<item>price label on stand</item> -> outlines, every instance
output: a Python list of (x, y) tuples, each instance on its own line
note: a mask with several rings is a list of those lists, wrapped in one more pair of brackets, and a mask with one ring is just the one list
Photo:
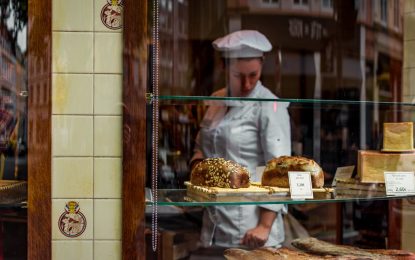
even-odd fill
[(346, 166), (342, 167), (338, 167), (336, 170), (336, 172), (332, 182), (332, 186), (336, 186), (337, 180), (346, 180), (350, 179), (353, 173), (355, 166)]
[(391, 196), (397, 196), (414, 195), (415, 193), (415, 179), (414, 172), (384, 172), (386, 191), (386, 195)]
[(313, 199), (313, 194), (312, 187), (311, 176), (310, 172), (297, 172), (293, 171), (293, 172), (289, 171), (291, 172), (288, 172), (289, 176), (290, 194), (292, 199)]

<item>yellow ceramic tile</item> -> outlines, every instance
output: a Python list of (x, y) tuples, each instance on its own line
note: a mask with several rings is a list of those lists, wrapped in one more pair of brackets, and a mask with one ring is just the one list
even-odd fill
[(411, 41), (408, 41), (404, 42), (404, 68), (415, 68), (415, 40)]
[(86, 158), (74, 158), (69, 157), (65, 158), (53, 158), (52, 175), (52, 198), (93, 198), (93, 161), (92, 157)]
[(94, 116), (94, 156), (110, 156), (117, 157), (121, 156), (122, 152), (122, 116)]
[(52, 260), (93, 260), (93, 241), (52, 241)]
[(121, 198), (122, 176), (122, 162), (121, 158), (94, 158), (94, 198)]
[[(93, 230), (94, 224), (93, 199), (81, 199), (69, 198), (67, 199), (52, 199), (52, 240), (72, 240), (93, 239)], [(71, 201), (78, 203), (78, 212), (74, 214), (71, 214), (71, 219), (77, 221), (81, 222), (84, 216), (86, 222), (86, 226), (80, 225), (73, 221), (69, 222), (72, 224), (66, 224), (69, 226), (65, 226), (65, 220), (67, 218), (60, 219), (63, 214), (67, 214), (66, 205)], [(86, 228), (81, 232), (84, 226)]]
[[(95, 8), (94, 13), (94, 21), (95, 31), (121, 32), (123, 28), (119, 29), (111, 29), (104, 25), (104, 22), (108, 24), (109, 23), (113, 25), (112, 27), (119, 27), (119, 23), (121, 22), (122, 24), (122, 14), (121, 16), (115, 15), (111, 17), (107, 16), (109, 10), (108, 7), (108, 1), (106, 0), (95, 0), (94, 7)], [(119, 9), (121, 8), (115, 7), (114, 12), (115, 10), (118, 14)], [(104, 21), (102, 21), (101, 14), (105, 15), (104, 16)], [(123, 6), (121, 9), (121, 14), (123, 10)], [(111, 13), (115, 14), (115, 12)]]
[(122, 219), (122, 199), (94, 199), (94, 239), (108, 239), (119, 240), (121, 239)]
[(415, 29), (414, 31), (415, 23), (415, 12), (413, 12), (411, 13), (405, 14), (404, 19), (404, 40), (415, 40)]
[(110, 74), (105, 75), (103, 74), (95, 74), (94, 86), (94, 113), (97, 114), (118, 115), (122, 115), (122, 75)]
[(408, 233), (404, 232), (402, 232), (401, 237), (401, 242), (402, 248), (403, 250), (407, 250), (413, 252), (415, 252), (415, 234)]
[(121, 249), (122, 249), (121, 241), (111, 240), (113, 241), (99, 241), (95, 240), (94, 243), (94, 260), (120, 260), (122, 259), (121, 254), (122, 253)]
[(69, 1), (65, 0), (52, 0), (52, 30), (69, 31), (93, 31), (93, 0), (73, 0)]
[(89, 73), (93, 72), (93, 32), (53, 32), (52, 53), (52, 66), (53, 72), (68, 73)]
[(411, 12), (415, 12), (415, 0), (407, 0), (403, 1), (405, 2), (405, 8), (404, 12), (406, 13)]
[(52, 156), (93, 156), (93, 116), (70, 116), (56, 115), (52, 117)]
[(52, 81), (52, 114), (93, 114), (93, 74), (53, 74)]
[(95, 33), (94, 64), (94, 68), (96, 73), (122, 73), (122, 33)]

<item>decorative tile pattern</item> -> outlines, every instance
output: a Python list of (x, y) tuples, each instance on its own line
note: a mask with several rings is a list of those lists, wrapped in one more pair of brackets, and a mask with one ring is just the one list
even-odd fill
[[(101, 11), (104, 5), (113, 4), (112, 0), (77, 0), (71, 1), (53, 0), (52, 28), (53, 32), (52, 53), (52, 70), (53, 74), (52, 85), (52, 198), (52, 259), (79, 259), (83, 260), (102, 259), (121, 259), (121, 218), (122, 146), (122, 29), (113, 30), (105, 26), (101, 19)], [(75, 231), (82, 230), (77, 212), (82, 213), (86, 220), (86, 228), (78, 237)], [(61, 228), (70, 228), (65, 224), (70, 223), (72, 229), (61, 232), (57, 223), (62, 215)], [(69, 201), (75, 201), (69, 206), (65, 207)], [(107, 17), (106, 21), (117, 22)], [(76, 203), (79, 203), (79, 211), (76, 210)], [(73, 238), (64, 235), (66, 231)]]
[(122, 0), (117, 0), (113, 1), (108, 1), (108, 3), (103, 6), (100, 13), (101, 22), (109, 29), (114, 30), (118, 30), (122, 28), (123, 24), (122, 16), (123, 10)]
[[(74, 240), (93, 239), (94, 235), (93, 234), (94, 221), (93, 200), (91, 199), (52, 199), (52, 240)], [(78, 203), (80, 212), (83, 214), (86, 220), (86, 227), (82, 234), (78, 236), (74, 237), (68, 237), (63, 234), (62, 233), (59, 228), (61, 223), (59, 221), (62, 214), (66, 212), (65, 209), (69, 201), (74, 201)]]
[(113, 30), (105, 26), (103, 22), (102, 23), (101, 15), (104, 5), (105, 7), (108, 3), (108, 1), (106, 0), (95, 0), (94, 7), (94, 21), (95, 31), (108, 32), (122, 32), (122, 29)]

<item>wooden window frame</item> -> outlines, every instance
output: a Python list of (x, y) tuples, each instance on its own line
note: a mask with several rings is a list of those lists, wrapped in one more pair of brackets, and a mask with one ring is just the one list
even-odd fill
[[(27, 37), (28, 41), (28, 82), (29, 96), (36, 97), (42, 93), (48, 98), (42, 101), (37, 98), (29, 98), (28, 105), (28, 111), (29, 125), (33, 125), (36, 130), (28, 132), (28, 245), (28, 259), (51, 259), (51, 174), (51, 117), (52, 113), (51, 108), (51, 69), (52, 47), (52, 31), (51, 27), (52, 9), (51, 0), (28, 0), (28, 33)], [(44, 64), (42, 72), (34, 68), (39, 64)], [(37, 140), (43, 140), (40, 146)]]
[(122, 255), (123, 259), (146, 259), (145, 228), (145, 191), (146, 159), (146, 97), (147, 85), (148, 37), (147, 26), (148, 12), (147, 1), (124, 0), (123, 47), (123, 148), (122, 215)]

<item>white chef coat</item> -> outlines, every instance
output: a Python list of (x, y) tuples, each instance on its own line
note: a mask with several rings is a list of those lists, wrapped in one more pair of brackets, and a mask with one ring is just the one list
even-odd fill
[[(274, 157), (291, 154), (290, 122), (287, 108), (289, 103), (270, 101), (208, 101), (209, 107), (201, 123), (195, 146), (193, 160), (207, 158), (220, 157), (234, 161), (248, 168), (251, 174), (251, 181), (260, 181), (260, 176), (255, 176), (256, 166), (264, 166), (267, 161)], [(259, 218), (259, 207), (254, 205), (224, 206), (207, 207), (203, 217), (203, 224), (201, 238), (202, 246), (209, 246), (213, 245), (225, 247), (240, 247), (241, 240), (247, 231), (257, 226)], [(281, 213), (287, 208), (283, 205), (260, 205), (263, 207), (278, 212), (277, 217), (273, 224), (266, 246), (278, 246), (283, 242), (284, 238), (283, 222)], [(258, 81), (256, 85), (247, 98), (255, 98), (276, 99), (276, 96)], [(227, 96), (227, 89), (221, 89), (213, 94), (213, 96)]]

